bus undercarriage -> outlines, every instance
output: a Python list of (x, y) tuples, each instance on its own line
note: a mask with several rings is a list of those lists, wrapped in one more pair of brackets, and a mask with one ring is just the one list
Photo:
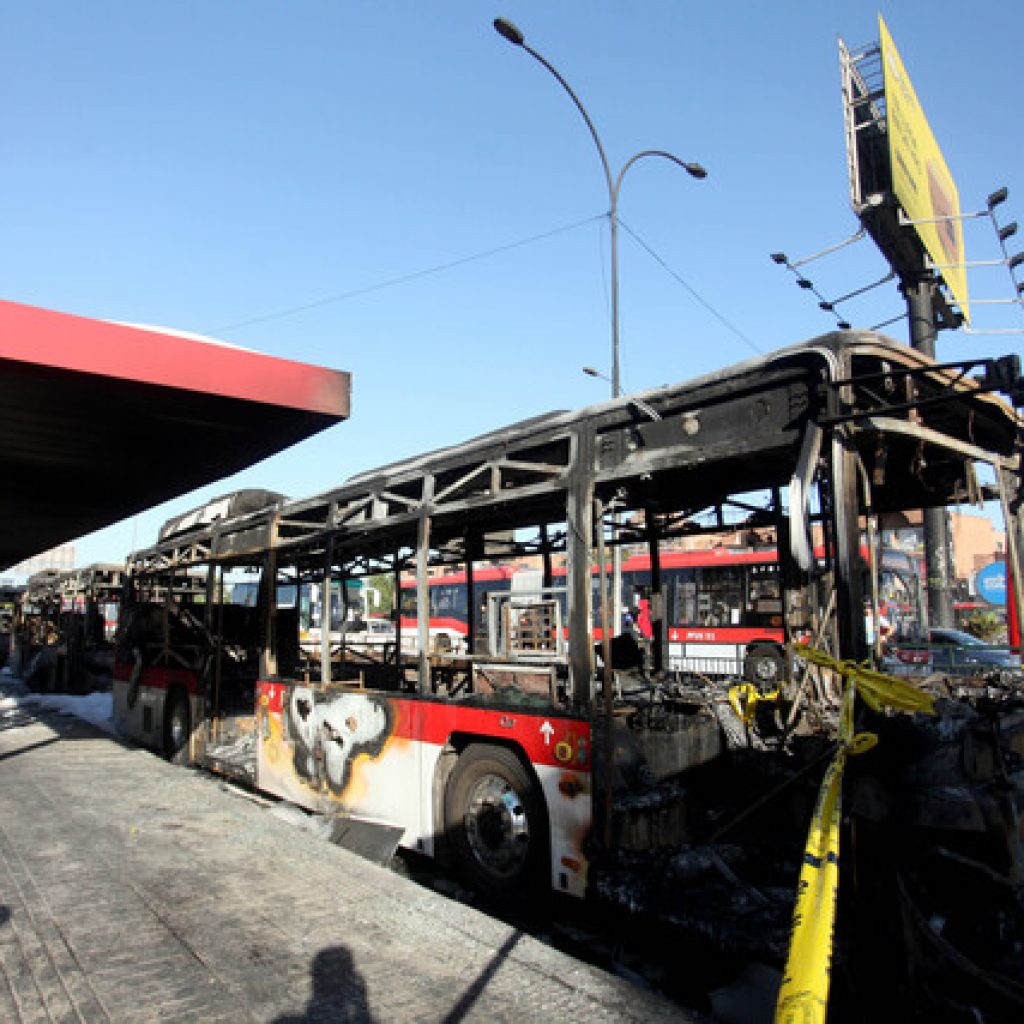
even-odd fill
[[(1011, 585), (1020, 593), (1020, 421), (975, 381), (866, 331), (825, 337), (694, 381), (571, 413), (556, 413), (352, 478), (335, 490), (176, 531), (131, 557), (114, 684), (115, 720), (126, 733), (183, 760), (241, 776), (257, 788), (330, 817), (364, 844), (368, 833), (451, 863), (476, 887), (508, 896), (539, 887), (581, 896), (590, 893), (684, 923), (726, 948), (777, 958), (784, 943), (807, 823), (824, 767), (837, 745), (842, 673), (809, 665), (799, 652), (805, 643), (841, 662), (869, 658), (861, 539), (878, 514), (959, 502), (983, 494), (975, 466), (986, 466), (1006, 518)], [(849, 775), (850, 893), (887, 913), (881, 932), (895, 942), (949, 874), (982, 876), (1021, 910), (1020, 761), (1024, 751), (1024, 708), (1016, 680), (1001, 678), (945, 702), (936, 722), (858, 712), (882, 738), (877, 750), (853, 761)], [(769, 531), (777, 548), (787, 659), (777, 692), (672, 668), (660, 571), (661, 558), (692, 536), (741, 528)], [(326, 627), (309, 643), (310, 595), (371, 578), (414, 583), (417, 626), (410, 636), (394, 614), (395, 642), (357, 649)], [(469, 596), (464, 650), (431, 633), (428, 613), (432, 573), (463, 571)], [(641, 551), (649, 558), (650, 637), (622, 633), (615, 594), (621, 557)], [(540, 570), (531, 590), (475, 590), (474, 573), (527, 560)], [(842, 923), (836, 962), (845, 965), (843, 939), (868, 927), (856, 908)], [(977, 967), (1006, 999), (1002, 964)]]

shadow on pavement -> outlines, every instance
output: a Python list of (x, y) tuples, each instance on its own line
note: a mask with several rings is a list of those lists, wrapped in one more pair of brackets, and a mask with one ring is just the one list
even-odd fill
[[(0, 710), (0, 734), (37, 724), (41, 724), (57, 731), (61, 734), (48, 741), (104, 738), (126, 749), (144, 749), (138, 744), (84, 717), (80, 717), (71, 709), (46, 705), (47, 698), (88, 697), (92, 694), (67, 694), (45, 693), (29, 689), (21, 678), (3, 675), (0, 679), (0, 699), (7, 698), (17, 701), (16, 706)], [(27, 746), (19, 750), (12, 750), (0, 755), (0, 759), (33, 749)]]
[(26, 753), (60, 742), (63, 737), (59, 736), (52, 736), (40, 741), (10, 751), (0, 752), (0, 761), (4, 760)]
[(489, 963), (460, 998), (458, 1002), (444, 1018), (442, 1024), (456, 1024), (464, 1019), (486, 988), (491, 979), (523, 936), (522, 932), (517, 930), (508, 938), (496, 952)]
[(275, 1018), (272, 1024), (377, 1024), (368, 1003), (365, 983), (354, 965), (352, 957), (346, 948), (335, 945), (317, 953), (312, 964), (312, 994), (305, 1011), (302, 1015), (288, 1015)]

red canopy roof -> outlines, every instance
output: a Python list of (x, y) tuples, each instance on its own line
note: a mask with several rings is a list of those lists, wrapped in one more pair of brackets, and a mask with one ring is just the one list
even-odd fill
[(137, 512), (238, 471), (348, 417), (350, 397), (350, 374), (266, 355), (177, 332), (99, 321), (0, 300), (0, 569), (55, 545), (111, 524)]

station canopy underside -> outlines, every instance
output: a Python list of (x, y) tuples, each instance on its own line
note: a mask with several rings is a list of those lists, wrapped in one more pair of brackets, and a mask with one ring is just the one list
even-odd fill
[(0, 300), (0, 569), (6, 569), (32, 556), (243, 469), (333, 425), (350, 415), (350, 374), (279, 358), (171, 331), (104, 322)]

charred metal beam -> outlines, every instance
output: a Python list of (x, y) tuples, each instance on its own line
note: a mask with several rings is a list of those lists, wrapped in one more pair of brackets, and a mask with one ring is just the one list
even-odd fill
[(592, 618), (591, 551), (593, 547), (593, 511), (594, 489), (591, 469), (595, 455), (592, 433), (580, 429), (574, 444), (575, 457), (571, 471), (566, 515), (569, 531), (569, 553), (568, 576), (570, 685), (573, 705), (584, 708), (591, 700), (593, 691), (594, 657), (590, 638)]

